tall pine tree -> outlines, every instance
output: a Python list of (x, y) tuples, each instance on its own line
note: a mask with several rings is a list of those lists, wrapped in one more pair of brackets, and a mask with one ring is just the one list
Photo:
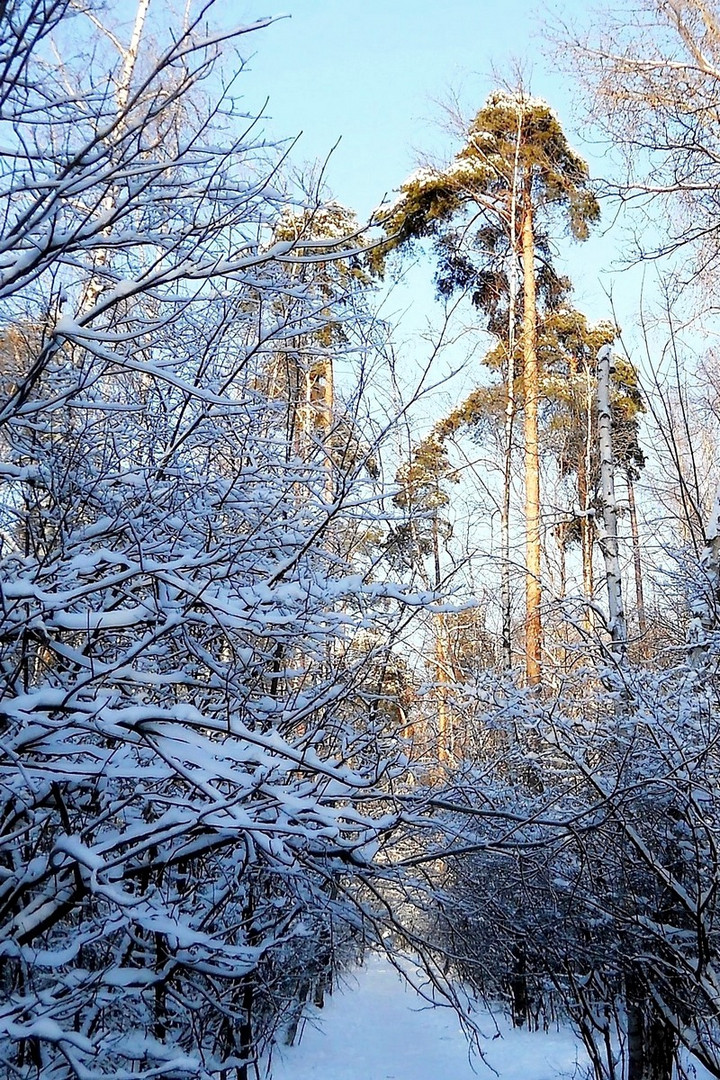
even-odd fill
[[(475, 306), (485, 316), (487, 328), (506, 342), (506, 477), (509, 481), (509, 462), (516, 407), (514, 388), (517, 373), (522, 379), (524, 428), (526, 572), (526, 674), (528, 685), (537, 685), (541, 678), (542, 625), (541, 620), (541, 502), (539, 470), (539, 424), (540, 374), (538, 360), (538, 291), (562, 294), (563, 286), (548, 258), (549, 233), (568, 232), (577, 240), (585, 240), (599, 215), (598, 203), (590, 188), (587, 164), (570, 147), (558, 119), (548, 105), (520, 90), (514, 93), (498, 92), (491, 95), (470, 126), (465, 144), (445, 170), (421, 170), (406, 182), (385, 223), (389, 246), (396, 247), (427, 236), (434, 239), (438, 257), (437, 283), (440, 293), (450, 294), (460, 289), (469, 291)], [(503, 519), (504, 595), (510, 593), (507, 585), (509, 497), (506, 484)], [(516, 370), (516, 343), (520, 343), (519, 374)]]

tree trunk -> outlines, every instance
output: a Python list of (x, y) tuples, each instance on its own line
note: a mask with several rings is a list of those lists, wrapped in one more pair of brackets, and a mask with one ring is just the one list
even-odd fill
[[(452, 754), (453, 736), (452, 718), (448, 704), (448, 692), (450, 668), (446, 621), (444, 614), (440, 613), (434, 616), (435, 658), (436, 678), (435, 687), (437, 711), (437, 727), (438, 731), (437, 756), (439, 762), (448, 761)], [(432, 532), (433, 544), (434, 586), (436, 593), (440, 589), (442, 577), (437, 509), (433, 519), (433, 528)]]
[(322, 440), (325, 451), (324, 459), (325, 481), (325, 496), (330, 503), (334, 495), (334, 467), (329, 442), (333, 422), (334, 408), (334, 374), (332, 358), (326, 357), (313, 367), (310, 373), (310, 398), (312, 416), (313, 434)]
[[(130, 43), (125, 50), (118, 40), (110, 35), (111, 40), (120, 53), (123, 63), (120, 79), (116, 89), (116, 97), (118, 129), (125, 128), (128, 118), (127, 112), (131, 85), (138, 57), (150, 0), (138, 0)], [(94, 307), (101, 295), (105, 283), (98, 270), (107, 266), (109, 255), (108, 249), (101, 249), (96, 257), (95, 266), (96, 272), (86, 286), (80, 304), (80, 310), (86, 311)], [(113, 187), (108, 189), (102, 201), (101, 209), (109, 217), (117, 206), (117, 190)]]
[(435, 616), (435, 655), (438, 741), (437, 752), (438, 761), (443, 762), (448, 761), (452, 753), (453, 733), (452, 719), (448, 705), (448, 658), (445, 619), (441, 613)]
[[(434, 616), (437, 713), (438, 740), (437, 755), (439, 762), (447, 761), (449, 754), (449, 743), (451, 736), (447, 702), (447, 662), (444, 618), (442, 614)], [(439, 591), (441, 577), (437, 510), (433, 522), (434, 588)]]
[(503, 495), (501, 510), (501, 597), (502, 619), (502, 666), (505, 671), (512, 669), (512, 636), (511, 631), (512, 607), (510, 551), (510, 496), (513, 426), (515, 411), (514, 388), (511, 388), (514, 380), (514, 363), (511, 351), (508, 362), (508, 386), (505, 416)]
[(516, 365), (516, 327), (519, 278), (517, 235), (519, 168), (518, 164), (522, 127), (519, 122), (516, 140), (516, 153), (509, 211), (510, 217), (510, 247), (508, 271), (508, 339), (504, 433), (503, 497), (501, 511), (501, 598), (502, 620), (502, 666), (505, 671), (512, 669), (512, 605), (510, 547), (510, 520), (513, 435), (516, 410), (515, 387)]
[(614, 479), (614, 465), (612, 447), (612, 424), (610, 400), (611, 346), (605, 346), (598, 352), (598, 438), (601, 470), (602, 510), (603, 529), (600, 544), (605, 563), (608, 598), (609, 622), (613, 653), (619, 662), (625, 657), (627, 640), (618, 546), (616, 501)]
[(647, 625), (644, 602), (644, 597), (637, 514), (634, 492), (634, 483), (629, 472), (626, 476), (633, 555), (638, 625), (640, 640), (640, 653), (644, 656), (645, 648), (645, 639), (647, 632)]
[(628, 977), (626, 1001), (627, 1027), (627, 1055), (628, 1059), (627, 1080), (672, 1080), (677, 1044), (676, 1036), (671, 1026), (667, 1024), (656, 1004), (643, 985), (641, 975)]
[(512, 1019), (514, 1027), (522, 1027), (527, 1021), (529, 1028), (530, 1008), (527, 977), (527, 961), (524, 946), (516, 943), (512, 948), (513, 968), (510, 983), (512, 998)]
[(253, 1018), (255, 994), (254, 978), (252, 973), (243, 977), (241, 981), (242, 988), (240, 1000), (243, 1016), (238, 1029), (238, 1038), (239, 1050), (244, 1062), (237, 1069), (238, 1080), (250, 1080), (250, 1070), (254, 1057)]
[[(584, 456), (578, 464), (578, 492), (582, 514), (580, 527), (581, 539), (582, 574), (584, 600), (592, 601), (594, 586), (593, 563), (593, 523), (589, 513), (589, 496), (586, 465)], [(587, 614), (586, 619), (589, 630), (592, 626), (592, 608), (586, 607)]]
[[(580, 529), (581, 535), (581, 548), (583, 592), (586, 601), (591, 602), (594, 590), (593, 555), (594, 531), (594, 524), (590, 515), (590, 502), (588, 476), (588, 459), (592, 436), (591, 425), (591, 407), (588, 411), (588, 422), (584, 452), (579, 459), (577, 476), (579, 504), (582, 513)], [(588, 603), (586, 607), (586, 627), (591, 630), (593, 625), (592, 610)], [(588, 388), (588, 397), (591, 389)]]
[[(589, 478), (591, 470), (591, 450), (593, 443), (593, 415), (596, 395), (594, 391), (591, 370), (586, 366), (585, 370), (586, 386), (584, 398), (584, 437), (580, 446), (576, 468), (578, 501), (580, 512), (580, 534), (583, 596), (586, 602), (584, 620), (586, 631), (591, 632), (594, 626), (592, 602), (594, 588), (593, 555), (594, 534), (595, 528), (590, 511), (590, 489)], [(576, 357), (571, 356), (569, 362), (570, 376), (579, 383), (579, 364)], [(583, 420), (578, 416), (578, 430)]]
[(309, 979), (302, 983), (298, 989), (295, 1000), (291, 1008), (291, 1017), (286, 1030), (284, 1040), (284, 1044), (289, 1047), (294, 1046), (297, 1035), (303, 1015), (304, 1007), (310, 994), (311, 987)]
[(534, 234), (530, 182), (529, 177), (525, 187), (522, 223), (522, 250), (524, 301), (523, 322), (523, 350), (525, 407), (524, 416), (525, 466), (526, 558), (526, 675), (528, 686), (538, 685), (541, 680), (542, 625), (541, 620), (541, 551), (538, 412), (540, 385), (537, 346), (537, 325)]

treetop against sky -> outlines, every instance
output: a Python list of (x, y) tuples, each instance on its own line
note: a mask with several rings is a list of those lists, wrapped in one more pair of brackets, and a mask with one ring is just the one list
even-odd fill
[[(520, 76), (533, 94), (545, 98), (558, 114), (571, 143), (588, 161), (593, 178), (608, 170), (603, 147), (582, 141), (577, 88), (558, 68), (542, 27), (583, 16), (576, 0), (540, 5), (532, 0), (507, 0), (500, 9), (492, 0), (449, 0), (441, 5), (425, 0), (285, 0), (284, 17), (265, 30), (241, 41), (249, 75), (241, 84), (248, 111), (265, 110), (265, 132), (276, 138), (300, 137), (291, 155), (297, 169), (325, 161), (324, 176), (333, 196), (365, 218), (423, 162), (448, 163), (461, 144), (460, 133), (448, 130), (446, 106), (456, 100), (463, 116), (470, 120), (498, 84), (515, 85)], [(618, 260), (617, 243), (603, 238), (610, 214), (580, 253), (567, 244), (568, 271), (575, 285), (577, 302), (593, 318), (607, 318), (609, 280), (604, 277)], [(615, 290), (621, 307), (629, 289), (623, 281)], [(259, 11), (245, 7), (242, 17), (255, 20)]]
[[(451, 140), (439, 125), (443, 112), (440, 104), (456, 93), (471, 116), (499, 78), (511, 81), (519, 63), (530, 75), (534, 91), (552, 100), (565, 112), (570, 99), (560, 78), (546, 67), (547, 46), (540, 37), (540, 8), (531, 0), (508, 0), (500, 10), (489, 0), (449, 0), (441, 6), (427, 0), (286, 0), (287, 17), (245, 44), (252, 49), (252, 86), (244, 91), (262, 106), (261, 94), (268, 93), (269, 129), (285, 137), (302, 132), (297, 157), (312, 161), (326, 157), (340, 139), (328, 165), (327, 178), (337, 197), (353, 205), (361, 215), (367, 214), (416, 166), (419, 155), (444, 152)], [(245, 16), (258, 14), (247, 7)]]

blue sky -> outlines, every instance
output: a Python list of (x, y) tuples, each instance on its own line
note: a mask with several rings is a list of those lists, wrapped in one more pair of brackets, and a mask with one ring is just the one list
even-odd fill
[[(248, 108), (259, 108), (268, 96), (266, 131), (276, 137), (301, 136), (292, 156), (298, 166), (328, 158), (326, 176), (334, 197), (364, 217), (416, 167), (423, 152), (447, 161), (458, 144), (443, 130), (442, 104), (454, 93), (470, 117), (502, 79), (513, 82), (513, 73), (522, 68), (532, 93), (546, 98), (559, 114), (571, 141), (589, 161), (595, 175), (604, 168), (600, 148), (582, 142), (576, 88), (559, 70), (542, 31), (543, 23), (582, 16), (588, 8), (576, 0), (560, 0), (544, 5), (532, 0), (285, 0), (288, 16), (263, 31), (243, 39), (249, 62), (243, 85)], [(611, 311), (603, 289), (610, 287), (609, 271), (619, 255), (615, 231), (611, 237), (596, 236), (584, 246), (563, 245), (568, 271), (576, 285), (576, 301), (591, 318), (608, 318)], [(629, 288), (624, 275), (614, 287), (623, 321), (629, 321), (630, 296), (640, 285), (637, 271)], [(246, 7), (239, 13), (250, 21), (268, 11)]]
[[(532, 72), (532, 91), (548, 98), (562, 111), (563, 82), (544, 60), (548, 48), (539, 37), (538, 3), (527, 0), (286, 0), (288, 17), (242, 43), (255, 49), (246, 86), (256, 104), (265, 93), (269, 96), (269, 129), (284, 136), (303, 133), (295, 158), (310, 160), (325, 157), (340, 138), (328, 167), (328, 178), (337, 198), (365, 215), (416, 166), (417, 151), (440, 150), (449, 140), (437, 127), (443, 113), (437, 102), (455, 91), (472, 113), (498, 81), (492, 76), (492, 66), (509, 79), (518, 60)], [(262, 12), (245, 9), (254, 18)]]

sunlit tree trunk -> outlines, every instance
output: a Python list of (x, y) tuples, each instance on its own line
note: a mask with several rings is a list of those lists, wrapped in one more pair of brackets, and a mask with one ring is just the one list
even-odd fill
[(314, 428), (315, 432), (322, 440), (325, 451), (324, 459), (325, 479), (325, 496), (330, 502), (334, 494), (334, 473), (333, 460), (329, 441), (332, 428), (334, 412), (334, 375), (332, 358), (327, 356), (314, 366), (311, 372), (310, 395)]
[(502, 663), (504, 670), (510, 670), (512, 666), (512, 602), (510, 572), (510, 507), (512, 448), (515, 407), (514, 393), (512, 387), (512, 380), (514, 376), (514, 365), (511, 352), (508, 367), (508, 388), (505, 415), (503, 476), (503, 496), (501, 510), (501, 598), (502, 620)]
[(448, 701), (449, 680), (448, 675), (448, 658), (446, 644), (446, 629), (443, 616), (438, 614), (435, 618), (435, 654), (437, 709), (438, 743), (437, 757), (439, 762), (446, 762), (452, 757), (452, 743), (453, 731)]
[(523, 351), (525, 407), (524, 414), (525, 464), (526, 564), (526, 676), (528, 685), (538, 685), (541, 680), (542, 625), (541, 620), (541, 551), (538, 409), (540, 386), (537, 347), (537, 321), (535, 267), (535, 251), (531, 194), (531, 177), (525, 183), (522, 222), (522, 253), (524, 300), (523, 323)]
[(513, 430), (515, 413), (515, 404), (513, 384), (514, 376), (514, 363), (511, 351), (508, 364), (508, 386), (505, 415), (503, 476), (503, 496), (501, 510), (501, 598), (502, 620), (502, 664), (505, 671), (512, 669), (512, 607), (510, 549), (510, 515)]
[(512, 669), (512, 611), (510, 543), (511, 478), (514, 424), (516, 412), (515, 381), (516, 370), (515, 363), (517, 303), (519, 282), (518, 278), (517, 247), (519, 156), (522, 134), (522, 121), (520, 117), (518, 124), (514, 167), (509, 209), (510, 243), (508, 274), (508, 341), (504, 430), (503, 495), (501, 511), (501, 598), (502, 620), (502, 663), (505, 670)]
[[(593, 554), (595, 531), (595, 525), (590, 512), (590, 487), (589, 478), (591, 467), (591, 452), (594, 437), (593, 426), (594, 403), (593, 382), (590, 370), (586, 371), (587, 380), (585, 398), (586, 412), (585, 437), (582, 455), (578, 463), (578, 490), (580, 506), (582, 512), (581, 527), (581, 540), (583, 591), (585, 599), (591, 602), (594, 590)], [(594, 623), (593, 610), (588, 602), (585, 609), (586, 628), (592, 630)]]
[[(435, 685), (438, 735), (437, 754), (438, 762), (446, 762), (451, 758), (453, 737), (452, 722), (448, 702), (449, 680), (449, 660), (447, 644), (447, 629), (444, 615), (440, 613), (434, 616), (434, 639), (436, 678)], [(439, 591), (441, 583), (441, 570), (437, 510), (433, 522), (434, 588)]]
[(328, 433), (332, 424), (334, 404), (334, 382), (332, 361), (330, 357), (325, 357), (312, 368), (310, 392), (313, 409), (315, 426), (322, 431), (324, 435)]

